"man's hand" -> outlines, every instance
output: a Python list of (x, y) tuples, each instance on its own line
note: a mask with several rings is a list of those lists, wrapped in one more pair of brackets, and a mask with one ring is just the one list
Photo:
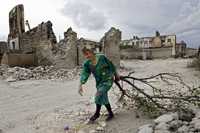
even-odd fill
[(81, 84), (79, 87), (78, 93), (82, 96), (83, 96), (83, 88)]

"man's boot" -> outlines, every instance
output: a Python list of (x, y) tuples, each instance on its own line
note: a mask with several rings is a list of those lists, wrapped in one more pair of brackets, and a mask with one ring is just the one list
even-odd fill
[(108, 113), (108, 118), (107, 116), (106, 121), (110, 121), (114, 116), (114, 115), (111, 108), (110, 104), (106, 104), (105, 106), (106, 106)]
[(102, 105), (96, 104), (96, 111), (94, 115), (90, 118), (90, 122), (94, 122), (98, 117), (99, 119), (100, 114), (101, 106)]

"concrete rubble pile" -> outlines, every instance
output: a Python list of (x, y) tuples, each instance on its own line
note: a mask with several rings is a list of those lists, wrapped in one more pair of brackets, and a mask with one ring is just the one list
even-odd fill
[(22, 80), (33, 79), (50, 79), (54, 80), (55, 79), (68, 80), (73, 79), (79, 76), (80, 70), (78, 67), (76, 67), (73, 69), (64, 69), (66, 68), (57, 69), (56, 67), (52, 66), (41, 66), (29, 68), (17, 67), (10, 67), (6, 65), (1, 65), (0, 68), (0, 77), (5, 80), (9, 82)]
[(195, 109), (197, 110), (190, 110), (180, 111), (173, 113), (165, 114), (161, 116), (156, 119), (155, 119), (153, 124), (150, 124), (144, 125), (139, 128), (137, 133), (199, 133), (200, 131), (200, 109)]

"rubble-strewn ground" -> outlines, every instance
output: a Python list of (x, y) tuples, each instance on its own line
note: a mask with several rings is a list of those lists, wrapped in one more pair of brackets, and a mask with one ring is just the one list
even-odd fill
[[(77, 92), (79, 81), (78, 77), (79, 69), (73, 69), (73, 71), (67, 70), (56, 70), (51, 67), (45, 68), (41, 67), (29, 69), (24, 69), (16, 67), (14, 68), (9, 68), (5, 66), (0, 66), (0, 73), (1, 77), (0, 84), (0, 132), (11, 133), (64, 133), (64, 127), (69, 126), (70, 130), (84, 130), (86, 133), (95, 131), (95, 129), (102, 130), (98, 132), (115, 133), (132, 133), (136, 132), (138, 127), (148, 123), (152, 123), (153, 120), (147, 118), (147, 117), (140, 115), (140, 118), (136, 118), (136, 113), (132, 110), (119, 109), (120, 104), (116, 104), (117, 99), (112, 89), (109, 94), (111, 97), (111, 102), (117, 116), (111, 121), (106, 123), (104, 122), (105, 116), (101, 117), (98, 122), (92, 125), (85, 125), (84, 122), (89, 116), (91, 116), (94, 109), (93, 98), (95, 91), (95, 81), (91, 78), (85, 86), (86, 90), (83, 97), (79, 96)], [(200, 84), (200, 74), (196, 70), (187, 68), (187, 64), (191, 59), (167, 59), (165, 60), (151, 60), (147, 61), (135, 60), (122, 61), (122, 63), (125, 67), (135, 71), (134, 76), (137, 77), (144, 77), (163, 72), (178, 72), (183, 78), (186, 83), (196, 86)], [(101, 114), (105, 114), (105, 109), (104, 107)], [(128, 73), (124, 70), (121, 70), (121, 73)]]
[(79, 75), (80, 70), (81, 69), (77, 67), (73, 69), (66, 69), (62, 68), (58, 69), (56, 67), (52, 66), (41, 66), (28, 68), (18, 67), (8, 67), (7, 65), (3, 65), (1, 66), (0, 67), (0, 72), (1, 78), (9, 82), (19, 81), (20, 80), (37, 79), (45, 79), (58, 80), (56, 79), (63, 80), (71, 80), (75, 78)]

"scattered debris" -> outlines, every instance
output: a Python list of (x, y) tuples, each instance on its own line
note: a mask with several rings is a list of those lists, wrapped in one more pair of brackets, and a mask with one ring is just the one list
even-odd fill
[(103, 122), (99, 122), (99, 125), (104, 128), (105, 128), (107, 124), (105, 123), (107, 122), (101, 121)]
[(74, 79), (74, 78), (78, 77), (79, 73), (80, 73), (80, 69), (77, 67), (73, 69), (63, 69), (65, 68), (58, 69), (53, 66), (40, 66), (31, 68), (13, 67), (9, 67), (5, 65), (1, 66), (0, 67), (0, 71), (1, 75), (0, 76), (5, 80), (9, 82), (20, 81), (18, 80), (36, 79), (49, 79), (53, 80), (57, 79), (66, 80)]
[(104, 128), (100, 126), (99, 125), (96, 129), (96, 131), (104, 131)]

